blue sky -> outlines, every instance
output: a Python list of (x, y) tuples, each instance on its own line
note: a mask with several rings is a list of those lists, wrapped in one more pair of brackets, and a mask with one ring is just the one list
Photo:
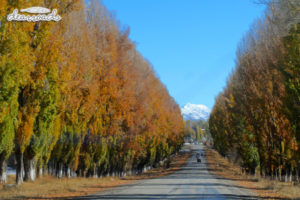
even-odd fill
[(115, 12), (122, 25), (129, 26), (131, 31), (130, 37), (137, 45), (137, 47), (144, 57), (151, 62), (158, 76), (168, 89), (171, 95), (181, 107), (187, 103), (202, 104), (212, 108), (216, 97), (226, 84), (226, 79), (231, 72), (234, 66), (236, 48), (239, 42), (250, 26), (255, 19), (261, 16), (264, 7), (253, 3), (253, 0), (103, 0), (103, 2), (109, 10)]

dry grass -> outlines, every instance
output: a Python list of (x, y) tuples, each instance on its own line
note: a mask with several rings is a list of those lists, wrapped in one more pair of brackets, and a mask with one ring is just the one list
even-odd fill
[(39, 197), (49, 198), (52, 197), (59, 197), (63, 198), (64, 197), (81, 196), (96, 192), (106, 188), (130, 182), (129, 180), (123, 180), (116, 178), (103, 178), (99, 179), (93, 178), (73, 178), (69, 179), (65, 178), (59, 179), (49, 176), (44, 176), (46, 177), (40, 178), (33, 182), (27, 182), (18, 187), (4, 188), (0, 189), (0, 196), (4, 199), (36, 199)]
[[(126, 184), (134, 182), (138, 180), (152, 178), (165, 175), (174, 172), (180, 168), (180, 166), (184, 164), (191, 153), (181, 153), (172, 158), (171, 164), (170, 168), (166, 169), (162, 168), (156, 168), (143, 174), (135, 176), (130, 176), (122, 178), (113, 177), (99, 178), (66, 178), (58, 179), (51, 176), (47, 176), (40, 178), (33, 182), (26, 182), (18, 187), (10, 185), (14, 187), (3, 187), (3, 185), (0, 185), (0, 199), (65, 199), (77, 197), (95, 193), (103, 190), (109, 188), (118, 186), (122, 184)], [(14, 184), (14, 176), (9, 176), (8, 184)]]
[(219, 176), (229, 179), (234, 181), (241, 186), (255, 191), (258, 195), (264, 199), (296, 199), (300, 198), (300, 186), (294, 186), (293, 183), (286, 183), (272, 180), (268, 180), (260, 177), (249, 176), (245, 174), (243, 174), (240, 168), (227, 160), (226, 158), (222, 157), (219, 153), (214, 150), (210, 148), (206, 148), (206, 154), (209, 167), (212, 169), (212, 172)]

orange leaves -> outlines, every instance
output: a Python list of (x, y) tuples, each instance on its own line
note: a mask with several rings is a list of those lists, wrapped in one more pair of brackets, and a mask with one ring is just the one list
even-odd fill
[(27, 146), (33, 133), (33, 126), (36, 114), (37, 114), (37, 108), (36, 108), (29, 106), (30, 107), (25, 107), (21, 108), (22, 112), (19, 112), (18, 117), (19, 125), (17, 130), (16, 135), (17, 142), (20, 147), (21, 153), (24, 153), (25, 149)]
[[(11, 88), (15, 90), (14, 102), (4, 102), (0, 110), (0, 123), (7, 117), (11, 107), (16, 105), (16, 149), (20, 150), (17, 154), (26, 153), (38, 160), (41, 165), (47, 163), (49, 159), (54, 162), (61, 162), (68, 167), (73, 169), (84, 168), (84, 172), (88, 172), (89, 168), (102, 167), (106, 170), (123, 170), (151, 165), (162, 160), (181, 146), (183, 134), (183, 121), (179, 107), (172, 98), (164, 86), (155, 75), (150, 63), (145, 60), (136, 49), (135, 45), (129, 38), (129, 30), (122, 31), (115, 17), (96, 1), (92, 1), (90, 5), (85, 6), (83, 1), (76, 0), (58, 1), (18, 1), (15, 6), (44, 6), (52, 9), (56, 7), (64, 19), (57, 23), (15, 23), (5, 24), (5, 30), (0, 32), (0, 37), (6, 39), (4, 43), (8, 50), (3, 55), (0, 65), (4, 64), (14, 69), (6, 88)], [(0, 1), (1, 6), (5, 5), (5, 9), (0, 8), (1, 18), (6, 11), (12, 9), (12, 5), (8, 6)], [(23, 160), (18, 160), (21, 167)]]
[[(291, 53), (287, 53), (290, 47), (285, 46), (283, 41), (291, 36), (286, 36), (287, 30), (282, 36), (281, 28), (286, 29), (286, 26), (282, 27), (280, 20), (276, 17), (283, 9), (292, 10), (291, 5), (284, 1), (279, 1), (280, 5), (270, 12), (266, 12), (264, 18), (255, 23), (241, 44), (238, 50), (236, 68), (234, 72), (230, 77), (224, 92), (219, 95), (210, 117), (210, 129), (214, 138), (215, 146), (221, 153), (226, 154), (231, 152), (233, 147), (238, 151), (243, 160), (249, 166), (242, 166), (255, 171), (256, 163), (260, 165), (261, 173), (266, 173), (269, 175), (273, 175), (282, 169), (286, 170), (290, 167), (294, 168), (299, 157), (299, 151), (297, 145), (296, 133), (295, 126), (299, 117), (295, 115), (297, 112), (293, 100), (298, 95), (292, 90), (290, 90), (288, 80), (296, 79), (296, 76), (286, 75), (286, 68), (291, 68), (296, 66), (296, 64), (292, 64), (299, 55), (296, 56)], [(290, 18), (284, 14), (279, 17)], [(265, 20), (274, 17), (274, 21)], [(285, 66), (287, 62), (291, 65)], [(253, 164), (253, 160), (257, 161)]]

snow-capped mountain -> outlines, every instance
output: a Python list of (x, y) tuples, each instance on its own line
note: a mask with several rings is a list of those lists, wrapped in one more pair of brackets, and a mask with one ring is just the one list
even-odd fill
[(192, 120), (197, 121), (202, 120), (206, 121), (209, 117), (211, 111), (207, 106), (199, 104), (195, 104), (187, 103), (181, 110), (181, 112), (183, 116), (184, 120)]

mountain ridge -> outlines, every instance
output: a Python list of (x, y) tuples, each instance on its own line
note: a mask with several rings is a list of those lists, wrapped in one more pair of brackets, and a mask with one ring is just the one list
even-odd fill
[(183, 117), (185, 121), (188, 120), (199, 121), (201, 120), (206, 121), (209, 117), (211, 110), (206, 106), (201, 104), (197, 104), (187, 103), (182, 109), (181, 107), (181, 112)]

